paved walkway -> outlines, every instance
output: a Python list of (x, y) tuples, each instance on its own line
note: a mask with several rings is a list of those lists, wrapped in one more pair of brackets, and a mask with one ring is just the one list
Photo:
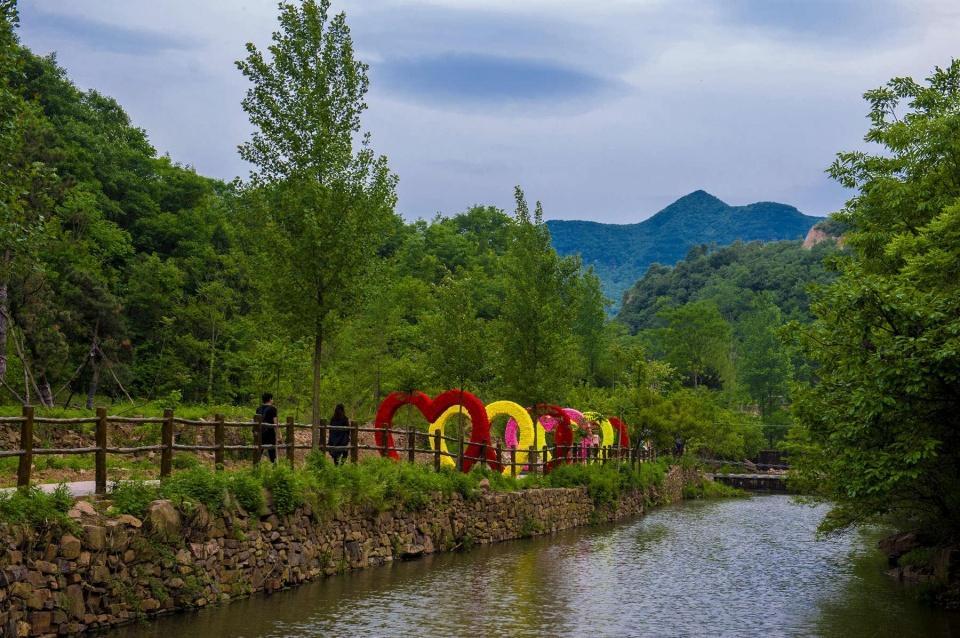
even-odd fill
[[(95, 481), (81, 481), (77, 482), (70, 482), (66, 484), (72, 496), (77, 497), (87, 496), (95, 494)], [(58, 484), (48, 483), (35, 485), (47, 493), (51, 493), (57, 488)], [(1, 493), (9, 493), (14, 491), (18, 488), (11, 487), (0, 489)], [(150, 480), (144, 482), (149, 485), (159, 485), (159, 480)], [(108, 492), (112, 484), (108, 483)]]

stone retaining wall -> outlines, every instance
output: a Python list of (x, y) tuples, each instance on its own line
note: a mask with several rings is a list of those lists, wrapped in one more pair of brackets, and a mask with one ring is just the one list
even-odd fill
[(377, 512), (352, 509), (318, 520), (306, 510), (284, 517), (209, 516), (202, 507), (189, 514), (177, 511), (169, 501), (155, 501), (143, 521), (131, 516), (104, 518), (88, 503), (81, 500), (71, 512), (82, 533), (55, 535), (10, 527), (0, 528), (5, 553), (0, 556), (0, 631), (3, 636), (65, 635), (118, 624), (154, 614), (221, 603), (259, 591), (273, 591), (323, 576), (385, 563), (391, 560), (541, 534), (641, 514), (651, 505), (679, 500), (686, 477), (674, 467), (659, 490), (626, 495), (615, 506), (595, 507), (585, 488), (540, 489), (509, 493), (482, 492), (478, 498), (466, 500), (459, 496), (437, 497), (422, 511)]

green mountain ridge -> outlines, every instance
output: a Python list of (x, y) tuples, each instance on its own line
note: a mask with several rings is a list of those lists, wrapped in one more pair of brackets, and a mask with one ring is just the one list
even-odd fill
[(728, 245), (736, 241), (770, 241), (802, 239), (813, 225), (824, 218), (802, 214), (796, 207), (776, 202), (758, 202), (742, 206), (731, 206), (703, 190), (697, 190), (679, 199), (644, 221), (632, 224), (606, 224), (598, 222), (574, 220), (550, 220), (546, 222), (551, 234), (554, 246), (561, 255), (580, 254), (585, 265), (592, 266), (603, 283), (604, 293), (619, 306), (624, 292), (645, 274), (652, 264), (672, 265), (685, 257), (690, 248), (702, 244)]

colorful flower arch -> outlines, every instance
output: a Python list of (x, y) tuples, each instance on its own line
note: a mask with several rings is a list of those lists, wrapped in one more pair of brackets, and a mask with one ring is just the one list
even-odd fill
[[(432, 399), (424, 393), (417, 391), (411, 393), (393, 392), (385, 398), (378, 408), (375, 420), (375, 441), (382, 454), (398, 461), (400, 456), (395, 446), (392, 431), (388, 430), (397, 411), (404, 405), (414, 405), (429, 423), (434, 423), (444, 415), (451, 407), (462, 406), (469, 415), (471, 422), (471, 436), (469, 444), (464, 453), (466, 457), (479, 458), (482, 445), (484, 450), (484, 457), (491, 468), (501, 471), (502, 467), (491, 444), (489, 423), (483, 403), (474, 395), (468, 392), (459, 390), (449, 390)], [(473, 458), (464, 458), (463, 470), (468, 472), (474, 463)]]

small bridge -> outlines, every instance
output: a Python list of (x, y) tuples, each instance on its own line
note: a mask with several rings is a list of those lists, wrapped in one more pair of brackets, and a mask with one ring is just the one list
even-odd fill
[(724, 461), (713, 459), (699, 459), (706, 465), (715, 467), (712, 472), (708, 471), (707, 475), (717, 482), (747, 491), (781, 493), (787, 493), (786, 476), (786, 470), (790, 468), (783, 460), (782, 452), (773, 450), (762, 450), (755, 462)]
[(784, 474), (734, 474), (726, 473), (710, 474), (706, 474), (717, 482), (747, 491), (779, 493), (784, 493), (788, 492)]

